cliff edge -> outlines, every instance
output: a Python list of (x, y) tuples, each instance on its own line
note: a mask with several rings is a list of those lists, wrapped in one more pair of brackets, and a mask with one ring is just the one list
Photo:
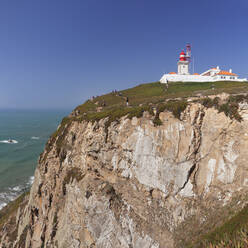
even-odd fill
[[(0, 247), (30, 248), (51, 247), (66, 248), (70, 247), (81, 248), (111, 248), (166, 248), (194, 246), (201, 235), (211, 231), (244, 207), (247, 203), (248, 183), (248, 106), (245, 94), (234, 97), (226, 94), (197, 98), (193, 97), (172, 102), (168, 98), (164, 103), (158, 102), (146, 106), (139, 105), (133, 109), (128, 107), (120, 113), (110, 109), (108, 113), (116, 113), (114, 117), (106, 116), (102, 109), (87, 113), (82, 111), (85, 106), (77, 108), (62, 123), (55, 134), (51, 137), (39, 159), (39, 163), (35, 173), (35, 179), (29, 195), (21, 199), (22, 205), (0, 224)], [(87, 103), (87, 107), (91, 104), (99, 106), (99, 98)], [(117, 97), (123, 97), (124, 93)]]

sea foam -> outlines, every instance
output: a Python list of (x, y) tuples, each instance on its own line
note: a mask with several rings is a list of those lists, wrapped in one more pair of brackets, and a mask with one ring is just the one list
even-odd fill
[(6, 203), (2, 203), (0, 200), (0, 210), (7, 205)]
[(19, 142), (16, 140), (10, 140), (12, 141), (8, 140), (4, 140), (0, 141), (0, 143), (12, 144), (16, 144)]
[(32, 185), (34, 180), (34, 176), (31, 176), (23, 185), (19, 185), (12, 187), (7, 188), (5, 192), (1, 192), (0, 195), (0, 210), (9, 203), (9, 202), (14, 200), (20, 195), (24, 192), (28, 190), (31, 186)]

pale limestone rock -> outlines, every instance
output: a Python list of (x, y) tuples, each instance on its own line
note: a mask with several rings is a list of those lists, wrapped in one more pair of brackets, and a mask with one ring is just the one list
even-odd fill
[[(86, 248), (131, 248), (164, 248), (183, 247), (183, 240), (191, 240), (210, 223), (220, 221), (225, 212), (225, 206), (232, 206), (235, 212), (245, 204), (245, 198), (248, 188), (248, 118), (248, 106), (240, 104), (240, 112), (243, 118), (242, 122), (231, 120), (213, 108), (207, 109), (200, 104), (191, 102), (182, 115), (180, 120), (174, 118), (172, 114), (168, 112), (159, 113), (163, 125), (155, 127), (148, 112), (144, 113), (143, 117), (129, 119), (123, 116), (120, 121), (111, 123), (106, 134), (105, 119), (93, 123), (87, 122), (73, 122), (68, 128), (65, 138), (65, 145), (59, 151), (54, 144), (42, 154), (35, 175), (35, 180), (30, 193), (29, 201), (25, 208), (19, 210), (16, 219), (18, 226), (15, 244), (20, 244), (22, 236), (26, 236), (25, 247), (31, 247)], [(7, 233), (0, 231), (0, 245), (7, 244), (7, 248), (11, 247)], [(233, 203), (238, 195), (240, 199), (237, 204)], [(227, 98), (223, 94), (222, 101)]]

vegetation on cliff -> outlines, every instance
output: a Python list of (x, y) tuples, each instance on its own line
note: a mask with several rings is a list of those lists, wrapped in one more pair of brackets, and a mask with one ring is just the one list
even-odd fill
[(23, 201), (26, 196), (29, 195), (29, 192), (25, 193), (24, 193), (18, 197), (18, 198), (11, 202), (6, 206), (2, 209), (0, 211), (0, 230), (3, 226), (3, 225), (10, 216), (17, 211), (17, 210), (20, 206), (20, 205)]
[[(248, 88), (248, 84), (243, 82), (236, 82), (192, 83), (171, 83), (167, 86), (158, 82), (153, 82), (155, 83), (142, 84), (133, 88), (117, 92), (117, 90), (105, 95), (93, 98), (80, 105), (74, 110), (71, 118), (77, 120), (98, 121), (101, 119), (108, 117), (110, 122), (116, 120), (121, 117), (127, 115), (131, 117), (135, 116), (140, 117), (144, 111), (148, 111), (152, 114), (155, 113), (151, 110), (155, 108), (160, 112), (166, 110), (171, 111), (175, 117), (179, 118), (180, 110), (185, 110), (186, 100), (189, 97), (215, 95), (224, 92), (232, 94), (245, 93)], [(224, 105), (222, 110), (220, 108), (220, 112), (224, 112), (228, 115), (227, 111), (225, 111)], [(127, 98), (129, 104), (126, 106)], [(232, 99), (230, 103), (234, 102)]]
[[(247, 92), (248, 86), (247, 82), (207, 82), (203, 83), (193, 82), (187, 82), (169, 83), (168, 86), (159, 82), (142, 84), (130, 89), (119, 91), (113, 91), (110, 93), (100, 96), (93, 97), (89, 100), (75, 108), (71, 115), (63, 119), (59, 127), (51, 137), (50, 141), (46, 144), (46, 150), (49, 152), (54, 142), (56, 143), (57, 150), (63, 161), (63, 147), (65, 147), (64, 138), (70, 125), (74, 121), (83, 121), (83, 120), (92, 122), (102, 120), (100, 119), (108, 118), (105, 124), (106, 134), (111, 122), (118, 121), (121, 117), (126, 116), (129, 118), (135, 117), (141, 117), (146, 110), (153, 116), (153, 121), (154, 125), (161, 125), (162, 123), (159, 117), (159, 113), (166, 110), (172, 112), (176, 118), (180, 118), (180, 114), (184, 111), (187, 106), (187, 97), (199, 97), (198, 101), (207, 107), (215, 107), (220, 112), (224, 112), (229, 117), (241, 121), (241, 117), (238, 113), (238, 103), (243, 100), (247, 100), (245, 97), (239, 96), (230, 97), (228, 101), (224, 103), (220, 103), (217, 99), (211, 100), (208, 96), (225, 92), (232, 94), (238, 94)], [(199, 99), (206, 96), (203, 100)]]
[(239, 109), (239, 103), (244, 102), (248, 102), (248, 96), (246, 95), (231, 95), (223, 104), (218, 97), (216, 97), (213, 99), (212, 99), (208, 97), (205, 98), (200, 101), (205, 107), (210, 108), (212, 107), (218, 110), (218, 112), (224, 112), (226, 116), (227, 116), (232, 119), (235, 119), (240, 122), (241, 120), (242, 122), (242, 118), (238, 111)]
[[(17, 212), (20, 207), (24, 207), (27, 203), (29, 192), (25, 192), (16, 199), (0, 210), (0, 229), (1, 231), (4, 227), (5, 228), (8, 234), (11, 243), (15, 241), (17, 236), (16, 221), (16, 216)], [(4, 226), (8, 221), (8, 225)], [(1, 235), (0, 237), (0, 243), (1, 241)]]
[(199, 241), (192, 246), (190, 247), (195, 247), (218, 248), (247, 248), (248, 246), (248, 206), (245, 206), (244, 208), (229, 220), (221, 226), (217, 228), (211, 232), (199, 238)]

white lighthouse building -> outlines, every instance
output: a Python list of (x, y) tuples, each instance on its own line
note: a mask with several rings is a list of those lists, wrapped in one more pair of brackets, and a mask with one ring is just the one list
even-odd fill
[(171, 72), (164, 74), (160, 80), (161, 83), (176, 82), (206, 82), (227, 81), (247, 81), (247, 79), (246, 78), (240, 79), (239, 80), (238, 75), (232, 72), (232, 69), (229, 69), (229, 71), (221, 70), (218, 65), (216, 68), (212, 68), (200, 74), (196, 73), (190, 75), (189, 68), (191, 57), (191, 48), (189, 44), (188, 44), (186, 48), (186, 53), (182, 50), (179, 56), (178, 67), (177, 73), (175, 72)]
[(178, 64), (178, 75), (189, 75), (189, 60), (187, 60), (186, 55), (184, 51), (183, 50), (180, 54)]

